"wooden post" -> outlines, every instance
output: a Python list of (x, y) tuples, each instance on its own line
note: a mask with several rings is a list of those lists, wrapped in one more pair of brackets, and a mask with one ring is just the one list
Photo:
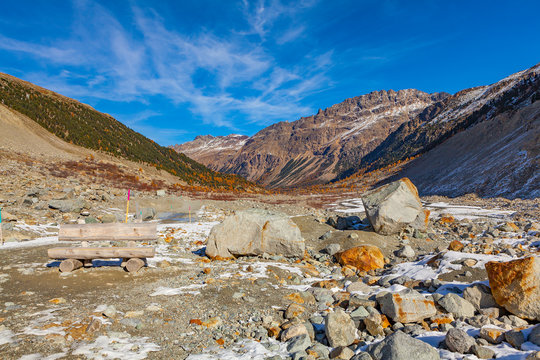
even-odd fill
[(126, 270), (131, 273), (137, 272), (140, 269), (145, 265), (145, 261), (143, 259), (139, 258), (131, 258), (126, 262), (125, 266)]
[(61, 272), (71, 272), (83, 266), (83, 264), (80, 260), (74, 259), (65, 259), (60, 263), (59, 268)]

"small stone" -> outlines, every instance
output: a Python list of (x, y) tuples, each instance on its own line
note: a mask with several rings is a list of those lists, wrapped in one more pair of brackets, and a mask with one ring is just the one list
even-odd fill
[(106, 307), (105, 311), (103, 311), (103, 315), (104, 315), (109, 318), (115, 318), (117, 313), (117, 311), (114, 305), (110, 305)]
[(448, 249), (452, 251), (461, 251), (464, 247), (464, 246), (461, 242), (457, 240), (454, 240), (449, 244)]
[(329, 353), (330, 359), (347, 360), (351, 359), (354, 355), (354, 351), (347, 347), (340, 346), (335, 348)]
[(518, 330), (511, 330), (504, 333), (504, 337), (507, 343), (508, 343), (518, 350), (521, 350), (521, 345), (525, 342), (525, 338), (522, 332)]
[(540, 324), (537, 324), (532, 330), (528, 337), (528, 341), (538, 346), (540, 346)]
[(366, 352), (360, 352), (352, 357), (351, 360), (372, 360), (372, 358), (370, 354)]
[(303, 324), (295, 324), (288, 328), (283, 331), (281, 335), (281, 342), (285, 342), (294, 337), (296, 337), (302, 335), (308, 335), (307, 327)]
[(476, 344), (472, 346), (471, 351), (476, 356), (481, 359), (489, 359), (494, 358), (495, 354), (496, 353), (492, 350), (486, 347), (479, 345)]
[(285, 318), (288, 319), (292, 319), (301, 316), (306, 310), (304, 307), (296, 303), (291, 303), (287, 308), (285, 312)]
[(341, 246), (338, 244), (337, 244), (333, 243), (335, 244), (330, 244), (327, 246), (326, 246), (324, 250), (327, 254), (332, 256), (337, 253), (341, 250)]
[(404, 246), (396, 252), (396, 256), (403, 258), (411, 259), (415, 257), (415, 253), (411, 246), (407, 245)]
[(420, 321), (436, 314), (436, 310), (434, 302), (416, 291), (408, 288), (397, 293), (387, 293), (377, 298), (381, 308), (381, 312), (395, 322), (408, 323)]
[(454, 293), (449, 293), (439, 300), (438, 299), (438, 304), (444, 308), (448, 312), (452, 314), (457, 317), (473, 317), (475, 312), (474, 306), (469, 302), (458, 295)]
[(375, 360), (440, 360), (439, 352), (433, 347), (425, 342), (414, 338), (401, 331), (397, 331), (382, 340), (383, 341), (368, 346), (367, 351), (372, 357)]
[(296, 353), (300, 351), (304, 351), (311, 346), (311, 341), (308, 334), (303, 334), (292, 338), (288, 341), (287, 347), (287, 351), (290, 353)]
[(540, 258), (536, 256), (533, 256), (507, 262), (489, 262), (485, 265), (487, 272), (492, 294), (497, 303), (513, 314), (522, 318), (539, 321), (540, 319), (540, 286)]
[(327, 315), (325, 323), (325, 332), (330, 345), (331, 347), (344, 346), (348, 346), (353, 343), (356, 336), (356, 326), (350, 316), (340, 309), (338, 309)]
[(460, 353), (464, 354), (468, 352), (475, 343), (475, 339), (467, 334), (466, 332), (460, 329), (454, 328), (455, 329), (450, 329), (447, 333), (445, 338), (445, 342), (449, 350)]
[(141, 311), (129, 311), (125, 313), (124, 317), (127, 318), (135, 318), (142, 317), (144, 315), (144, 311), (140, 310)]
[(488, 326), (485, 326), (481, 328), (479, 333), (480, 337), (484, 339), (493, 344), (499, 344), (503, 341), (504, 337), (504, 330), (501, 329)]
[(498, 306), (495, 300), (491, 294), (491, 289), (487, 286), (483, 284), (478, 283), (470, 286), (464, 289), (463, 294), (463, 298), (468, 301), (478, 310), (484, 308), (490, 308)]
[(365, 245), (356, 247), (335, 254), (337, 260), (342, 266), (351, 265), (362, 271), (368, 271), (385, 267), (384, 266), (384, 256), (378, 247), (370, 245)]

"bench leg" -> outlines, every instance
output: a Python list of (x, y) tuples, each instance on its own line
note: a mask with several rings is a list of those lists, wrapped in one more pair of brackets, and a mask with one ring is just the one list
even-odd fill
[(72, 271), (82, 267), (84, 263), (79, 260), (75, 259), (65, 259), (60, 263), (59, 268), (61, 272), (72, 272)]
[(140, 269), (145, 265), (145, 263), (144, 259), (138, 258), (131, 258), (125, 263), (125, 267), (128, 272), (132, 273), (136, 272)]

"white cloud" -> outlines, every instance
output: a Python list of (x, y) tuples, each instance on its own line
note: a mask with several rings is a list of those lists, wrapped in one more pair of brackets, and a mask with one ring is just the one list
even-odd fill
[[(26, 74), (26, 78), (69, 96), (104, 99), (122, 102), (137, 101), (146, 102), (149, 96), (160, 95), (177, 104), (188, 104), (191, 111), (206, 123), (238, 130), (235, 120), (245, 118), (254, 123), (267, 124), (276, 120), (293, 119), (310, 111), (302, 102), (304, 97), (329, 85), (330, 81), (326, 73), (332, 62), (332, 52), (307, 56), (290, 66), (280, 66), (274, 55), (263, 41), (253, 41), (252, 36), (233, 32), (219, 35), (209, 32), (182, 34), (168, 26), (163, 18), (152, 11), (133, 8), (128, 29), (104, 7), (92, 2), (75, 2), (73, 31), (66, 38), (47, 43), (36, 43), (0, 36), (0, 49), (27, 54), (63, 68), (57, 76), (43, 73)], [(289, 18), (311, 3), (301, 2), (288, 7), (275, 0), (267, 4), (263, 0), (251, 5), (244, 1), (246, 21), (251, 34), (258, 34), (261, 39), (269, 35), (275, 21), (284, 16)], [(303, 33), (304, 26), (292, 27), (277, 40), (282, 43), (292, 41)], [(139, 129), (144, 127), (142, 117), (138, 122), (132, 119)], [(128, 123), (130, 119), (120, 118)], [(160, 114), (141, 114), (154, 116)]]

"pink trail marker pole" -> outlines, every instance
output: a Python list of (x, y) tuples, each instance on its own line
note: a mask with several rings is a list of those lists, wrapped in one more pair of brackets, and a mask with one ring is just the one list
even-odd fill
[(130, 189), (128, 189), (127, 203), (126, 212), (125, 223), (129, 222), (128, 221), (129, 206), (130, 196)]

